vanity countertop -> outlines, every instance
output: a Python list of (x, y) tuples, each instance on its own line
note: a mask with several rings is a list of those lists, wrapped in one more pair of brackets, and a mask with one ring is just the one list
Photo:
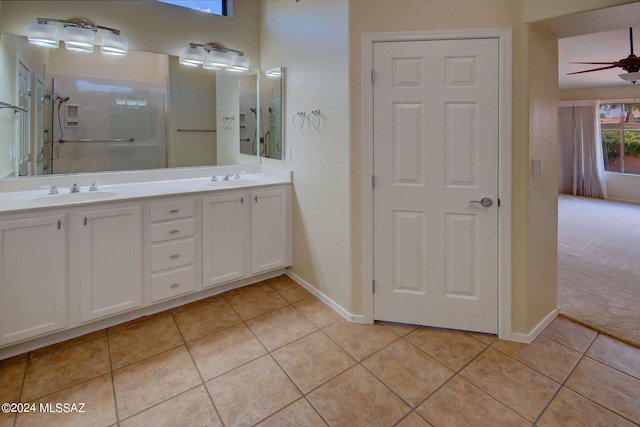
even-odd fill
[(73, 206), (104, 202), (121, 201), (153, 197), (213, 192), (219, 191), (287, 184), (291, 184), (290, 180), (280, 177), (262, 173), (241, 174), (240, 178), (224, 180), (222, 175), (217, 181), (212, 181), (210, 176), (199, 178), (177, 179), (113, 184), (106, 184), (98, 185), (98, 191), (89, 191), (89, 187), (81, 186), (79, 192), (71, 193), (69, 188), (61, 187), (58, 194), (49, 195), (49, 188), (27, 191), (21, 191), (0, 193), (0, 213), (9, 213), (39, 209)]

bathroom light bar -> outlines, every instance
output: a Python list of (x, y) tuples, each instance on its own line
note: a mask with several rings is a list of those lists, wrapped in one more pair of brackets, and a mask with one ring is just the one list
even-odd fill
[(249, 57), (244, 56), (244, 52), (228, 48), (216, 43), (201, 44), (197, 43), (189, 43), (189, 47), (183, 49), (180, 59), (181, 64), (189, 66), (197, 66), (202, 65), (204, 69), (213, 70), (219, 70), (224, 69), (241, 72), (249, 70)]
[(75, 18), (66, 20), (51, 18), (38, 18), (37, 23), (29, 24), (27, 28), (27, 36), (29, 43), (44, 47), (55, 48), (59, 47), (59, 27), (50, 23), (58, 23), (63, 25), (64, 31), (63, 39), (66, 49), (83, 52), (93, 52), (96, 33), (100, 30), (106, 31), (101, 38), (101, 53), (116, 55), (125, 55), (128, 50), (128, 39), (120, 34), (120, 30), (95, 24), (90, 20), (83, 18)]

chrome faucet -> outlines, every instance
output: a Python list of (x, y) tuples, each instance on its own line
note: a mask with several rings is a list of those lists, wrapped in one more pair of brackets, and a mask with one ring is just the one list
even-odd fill
[(59, 194), (59, 190), (56, 185), (51, 185), (49, 191), (49, 195), (52, 195)]
[(233, 178), (236, 180), (241, 179), (240, 173), (238, 172), (235, 173)]
[(96, 182), (92, 183), (89, 189), (89, 191), (95, 192), (93, 191), (98, 191), (98, 186)]
[(217, 181), (219, 180), (218, 176), (214, 174), (211, 179), (212, 183), (213, 181)]
[(226, 181), (230, 179), (232, 175), (231, 173), (227, 173), (222, 179)]
[(70, 188), (70, 193), (75, 193), (80, 192), (80, 188), (77, 183), (73, 183), (71, 187)]

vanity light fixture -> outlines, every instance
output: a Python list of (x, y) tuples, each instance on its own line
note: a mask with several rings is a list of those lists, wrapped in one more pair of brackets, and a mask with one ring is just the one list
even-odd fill
[(120, 34), (119, 30), (112, 28), (98, 25), (87, 19), (83, 18), (75, 18), (66, 20), (51, 18), (38, 18), (38, 22), (29, 24), (27, 28), (27, 35), (28, 41), (32, 44), (45, 47), (55, 48), (59, 47), (59, 28), (51, 23), (61, 23), (64, 29), (63, 39), (66, 49), (83, 52), (92, 52), (96, 43), (95, 41), (97, 30), (105, 30), (101, 37), (101, 53), (116, 55), (125, 55), (128, 50), (128, 39)]
[(244, 56), (244, 52), (228, 48), (216, 43), (201, 44), (197, 43), (189, 43), (189, 47), (183, 49), (180, 59), (181, 64), (189, 66), (197, 66), (202, 65), (204, 69), (213, 70), (217, 70), (226, 69), (232, 71), (248, 71), (250, 62), (248, 57)]
[(274, 67), (276, 68), (272, 68), (265, 71), (265, 75), (268, 77), (281, 77), (282, 75), (282, 69), (279, 67)]

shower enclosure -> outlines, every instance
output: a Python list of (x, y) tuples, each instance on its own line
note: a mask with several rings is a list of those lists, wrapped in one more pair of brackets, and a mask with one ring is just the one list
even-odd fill
[(46, 141), (45, 160), (45, 171), (53, 174), (159, 168), (166, 167), (165, 112), (167, 90), (166, 83), (159, 83), (97, 77), (66, 75), (52, 75), (50, 96), (47, 97), (51, 114), (51, 133)]

